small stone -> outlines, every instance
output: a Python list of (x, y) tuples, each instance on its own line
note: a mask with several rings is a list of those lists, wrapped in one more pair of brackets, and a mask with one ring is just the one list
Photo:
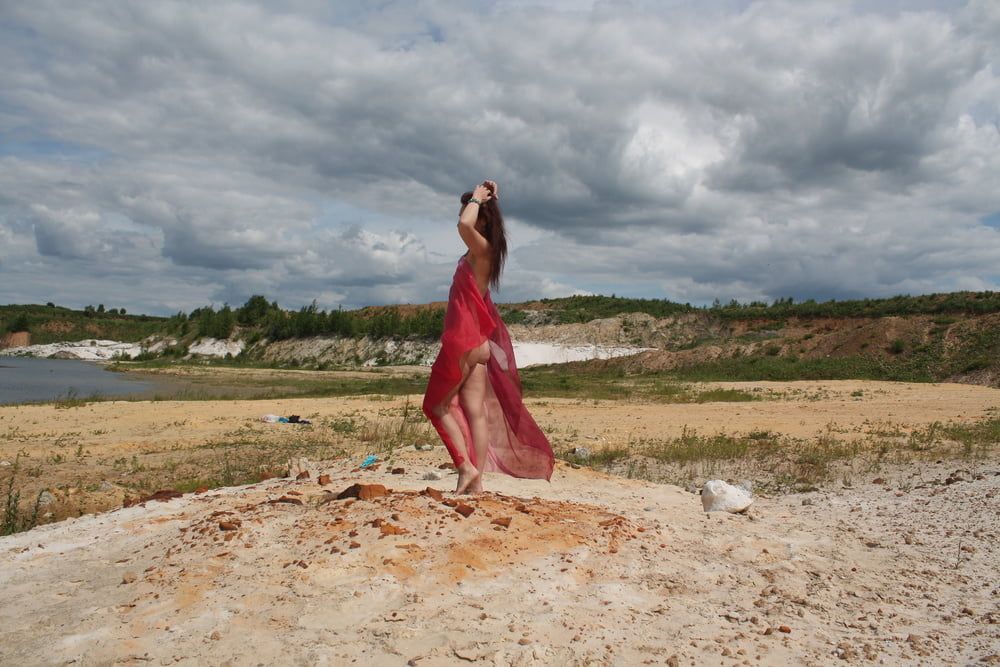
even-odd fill
[(747, 511), (753, 502), (752, 494), (743, 488), (731, 485), (721, 480), (709, 480), (703, 487), (701, 493), (703, 508), (705, 512), (724, 511), (732, 513), (742, 513)]
[(773, 628), (769, 626), (764, 630), (762, 634), (766, 636), (769, 635), (773, 634), (774, 630)]
[(800, 503), (804, 506), (810, 506), (814, 504), (814, 500), (811, 498), (804, 498)]
[(422, 494), (432, 498), (438, 502), (444, 502), (444, 497), (442, 492), (438, 490), (431, 487), (426, 487)]
[(460, 503), (455, 506), (455, 511), (462, 515), (463, 517), (468, 518), (475, 510), (474, 508), (464, 503)]
[(446, 463), (439, 464), (438, 469), (445, 470), (456, 470), (456, 467), (451, 463)]
[(390, 472), (394, 475), (400, 475), (405, 474), (405, 469), (401, 467), (396, 467), (398, 468), (392, 468)]
[(134, 583), (137, 579), (136, 573), (130, 571), (125, 573), (124, 572), (121, 583), (124, 584), (130, 584)]
[(208, 491), (208, 487), (202, 486), (200, 486), (194, 490), (194, 494), (199, 495), (204, 493)]
[(116, 486), (105, 480), (100, 483), (98, 487), (98, 491), (105, 492), (113, 491)]
[(441, 480), (443, 477), (441, 473), (435, 470), (431, 471), (427, 471), (422, 477), (422, 479), (434, 481)]
[(778, 628), (779, 632), (785, 633), (787, 634), (792, 632), (791, 628), (786, 625), (782, 625)]
[(219, 526), (220, 530), (225, 531), (236, 531), (242, 523), (238, 520), (232, 520), (228, 521), (220, 521)]
[(303, 470), (296, 475), (296, 480), (301, 480), (308, 479), (310, 478), (310, 474), (308, 470)]
[(302, 505), (304, 504), (302, 500), (298, 498), (292, 496), (284, 495), (278, 498), (266, 502), (270, 504), (291, 504)]
[(666, 661), (667, 667), (679, 667), (680, 663), (679, 664), (679, 659), (677, 655), (671, 655)]
[(37, 499), (37, 503), (40, 507), (44, 507), (52, 504), (56, 502), (56, 498), (53, 494), (46, 490), (40, 493)]
[(512, 518), (513, 517), (498, 517), (491, 520), (491, 524), (503, 527), (504, 528), (509, 528)]
[(528, 639), (529, 638), (523, 637), (518, 640), (518, 644), (521, 645), (528, 645), (532, 642)]
[(329, 474), (321, 474), (317, 479), (318, 485), (327, 485), (331, 484), (331, 479)]
[(355, 549), (360, 548), (361, 544), (355, 541), (351, 541), (349, 544), (349, 548), (351, 549)]
[(211, 641), (212, 640), (217, 641), (221, 639), (221, 634), (217, 631), (213, 631), (210, 636)]

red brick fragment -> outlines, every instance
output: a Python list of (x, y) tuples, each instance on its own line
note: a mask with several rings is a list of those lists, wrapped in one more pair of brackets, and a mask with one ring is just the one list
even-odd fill
[(289, 495), (299, 496), (304, 495), (300, 492), (295, 490), (290, 490), (286, 493)]
[(396, 475), (406, 474), (405, 473), (405, 469), (401, 467), (399, 467), (391, 469), (391, 474)]
[(327, 474), (323, 474), (318, 477), (317, 481), (319, 485), (329, 485), (331, 482), (331, 477)]
[(513, 517), (499, 517), (492, 520), (491, 523), (498, 526), (502, 526), (504, 528), (509, 528), (512, 518)]
[(229, 521), (220, 521), (219, 526), (220, 530), (225, 531), (235, 531), (240, 527), (241, 523), (239, 520), (231, 520)]
[(439, 502), (443, 502), (444, 498), (443, 493), (440, 491), (431, 487), (426, 487), (422, 494), (430, 497)]
[(460, 502), (454, 499), (446, 499), (441, 502), (445, 505), (452, 508), (457, 507), (458, 503)]
[(457, 468), (451, 463), (446, 463), (439, 464), (438, 469), (447, 470), (445, 469), (454, 470)]
[(195, 495), (196, 494), (201, 494), (206, 492), (209, 490), (208, 487), (202, 486), (199, 487), (194, 490)]
[(360, 548), (361, 544), (355, 541), (353, 541), (349, 543), (349, 548), (354, 549)]
[(310, 478), (310, 474), (309, 472), (304, 470), (297, 474), (296, 479), (297, 480), (309, 479)]
[(464, 503), (458, 503), (455, 507), (455, 511), (462, 515), (463, 517), (468, 518), (475, 510), (474, 508)]
[(165, 489), (163, 490), (159, 490), (148, 496), (139, 499), (137, 502), (141, 503), (151, 501), (157, 501), (164, 502), (176, 498), (183, 497), (182, 493), (172, 489)]
[(302, 560), (298, 560), (296, 564), (301, 568), (304, 569), (308, 568), (308, 563)]
[(516, 511), (527, 514), (531, 514), (528, 508), (523, 504), (518, 504), (515, 508)]
[(408, 531), (400, 527), (387, 523), (382, 523), (380, 526), (380, 531), (383, 536), (388, 535), (402, 535), (407, 533)]
[(786, 633), (791, 633), (791, 628), (786, 625), (782, 625), (778, 627), (779, 632)]
[(380, 484), (354, 484), (342, 491), (337, 495), (337, 499), (356, 498), (362, 500), (368, 500), (389, 495), (386, 487)]

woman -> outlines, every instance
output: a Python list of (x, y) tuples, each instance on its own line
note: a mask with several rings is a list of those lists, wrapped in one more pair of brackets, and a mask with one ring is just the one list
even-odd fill
[(457, 493), (481, 493), (484, 471), (497, 471), (521, 478), (551, 478), (554, 457), (549, 443), (522, 403), (521, 388), (509, 335), (490, 296), (490, 289), (497, 287), (506, 257), (507, 249), (503, 218), (498, 205), (498, 189), (494, 181), (487, 181), (462, 195), (458, 231), (468, 250), (459, 260), (450, 291), (439, 354), (433, 365), (422, 408), (444, 442), (458, 471)]

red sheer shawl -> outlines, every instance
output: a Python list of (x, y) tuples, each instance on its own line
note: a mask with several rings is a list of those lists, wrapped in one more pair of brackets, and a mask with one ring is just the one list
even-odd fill
[[(489, 295), (481, 295), (470, 263), (463, 257), (459, 261), (450, 290), (439, 354), (433, 364), (423, 403), (423, 410), (436, 429), (457, 466), (467, 459), (476, 466), (475, 453), (467, 420), (460, 404), (456, 390), (472, 369), (468, 362), (469, 353), (488, 340), (491, 354), (487, 367), (488, 379), (485, 402), (489, 433), (485, 471), (496, 471), (522, 478), (550, 479), (555, 459), (550, 444), (523, 404), (520, 382), (509, 333)], [(445, 430), (437, 413), (444, 406), (461, 428), (466, 444), (466, 451), (461, 451)]]

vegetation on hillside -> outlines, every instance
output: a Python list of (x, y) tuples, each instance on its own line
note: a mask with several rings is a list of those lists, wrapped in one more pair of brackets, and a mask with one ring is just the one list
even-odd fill
[(549, 313), (555, 323), (577, 323), (634, 312), (645, 313), (657, 318), (686, 313), (702, 312), (726, 320), (784, 320), (790, 318), (874, 318), (888, 316), (965, 314), (978, 315), (1000, 312), (1000, 292), (956, 292), (915, 296), (899, 296), (877, 299), (815, 301), (811, 299), (797, 303), (791, 298), (780, 298), (770, 303), (758, 301), (743, 303), (733, 300), (726, 304), (716, 300), (711, 306), (697, 307), (661, 299), (636, 299), (613, 296), (576, 296), (542, 300), (528, 304), (508, 304), (503, 308), (508, 311), (539, 310)]
[(28, 304), (0, 306), (0, 333), (17, 332), (30, 332), (32, 343), (37, 344), (65, 341), (76, 341), (96, 338), (129, 341), (137, 341), (147, 336), (161, 332), (166, 318), (144, 315), (129, 315), (123, 307), (106, 309), (104, 305), (88, 306), (81, 311), (55, 305), (51, 302), (45, 305)]

